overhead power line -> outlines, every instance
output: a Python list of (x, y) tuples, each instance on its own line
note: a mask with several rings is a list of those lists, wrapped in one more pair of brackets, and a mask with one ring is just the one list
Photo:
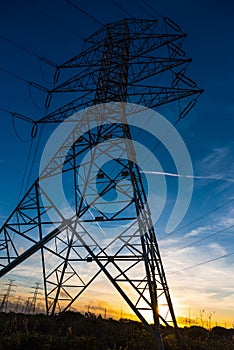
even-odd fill
[(40, 10), (40, 11), (43, 15), (48, 17), (50, 21), (52, 21), (57, 24), (57, 25), (61, 27), (66, 31), (72, 34), (77, 38), (83, 41), (84, 39), (81, 35), (73, 31), (70, 27), (63, 25), (62, 25), (61, 21), (56, 18), (50, 13), (48, 14), (45, 10), (41, 9)]
[(211, 214), (230, 203), (233, 202), (234, 198), (231, 198), (233, 199), (227, 201), (221, 205), (213, 209), (202, 215), (198, 217), (186, 224), (173, 231), (173, 232), (158, 240), (161, 241), (168, 238), (168, 236), (170, 236), (180, 231), (194, 223), (202, 219)]
[[(176, 31), (181, 31), (181, 30), (180, 26), (171, 19), (162, 15), (161, 13), (148, 3), (144, 0), (141, 0), (141, 2), (145, 5), (152, 11), (163, 19), (166, 25), (170, 25), (168, 26), (172, 28)], [(146, 11), (145, 8), (144, 11)], [(151, 13), (152, 18), (153, 17)]]
[(30, 158), (32, 151), (33, 143), (34, 139), (32, 138), (31, 137), (29, 149), (25, 165), (22, 179), (21, 184), (19, 191), (18, 198), (18, 202), (21, 198), (21, 196), (23, 191), (23, 187), (25, 183), (26, 175), (30, 160)]
[(1, 71), (17, 79), (18, 80), (19, 80), (44, 92), (48, 93), (49, 91), (48, 89), (43, 86), (39, 84), (28, 80), (15, 73), (12, 72), (2, 67), (0, 67), (0, 71)]
[(119, 4), (117, 3), (113, 0), (109, 0), (110, 2), (116, 6), (121, 10), (126, 13), (131, 17), (134, 18), (134, 16), (128, 11)]
[(15, 122), (15, 118), (22, 120), (34, 125), (36, 128), (36, 125), (34, 121), (30, 118), (26, 116), (16, 112), (13, 112), (7, 109), (3, 108), (0, 107), (0, 111), (10, 114), (12, 118), (13, 126), (14, 131), (16, 135), (20, 142), (26, 143), (30, 141), (30, 140), (36, 136), (36, 131), (34, 134), (35, 128), (32, 129), (31, 136), (30, 138), (26, 140), (22, 138), (17, 130), (16, 124)]
[[(27, 84), (29, 88), (29, 93), (32, 101), (36, 108), (40, 110), (46, 110), (44, 109), (48, 107), (48, 102), (49, 90), (45, 87), (39, 84), (32, 81), (30, 81), (24, 78), (19, 75), (8, 70), (4, 68), (0, 67), (0, 71), (1, 71), (6, 74), (11, 76), (18, 80), (23, 82)], [(31, 87), (33, 87), (37, 89), (46, 93), (47, 93), (46, 104), (45, 102), (45, 107), (41, 108), (37, 105), (33, 97), (32, 90), (31, 92)]]
[(11, 72), (8, 70), (4, 68), (0, 67), (0, 71), (2, 71), (2, 72), (7, 74), (15, 78), (16, 78), (16, 79), (28, 84), (29, 82), (27, 80), (20, 76), (15, 73)]
[(138, 4), (138, 8), (144, 11), (148, 16), (154, 18), (152, 19), (156, 19), (156, 18), (153, 14), (152, 16), (152, 12), (151, 14), (147, 9), (146, 11), (146, 8)]
[(2, 111), (11, 115), (15, 117), (16, 118), (20, 119), (33, 124), (34, 122), (34, 120), (26, 116), (16, 112), (11, 111), (5, 108), (0, 107), (0, 111)]
[(215, 258), (201, 262), (197, 264), (192, 265), (176, 271), (169, 273), (170, 275), (186, 270), (193, 268), (213, 262), (224, 258), (234, 255), (234, 252), (226, 254), (225, 255), (219, 256)]
[[(193, 242), (187, 245), (182, 247), (183, 248), (176, 249), (173, 253), (183, 250), (196, 244), (208, 239), (217, 235), (218, 234), (228, 230), (234, 227), (234, 225), (231, 225), (227, 227), (213, 233), (200, 239)], [(168, 254), (164, 256), (168, 256), (171, 254)]]
[(149, 8), (155, 13), (160, 16), (160, 17), (164, 19), (164, 16), (157, 10), (149, 4), (144, 0), (140, 0), (141, 2)]
[(57, 67), (57, 65), (49, 59), (39, 55), (31, 50), (26, 48), (12, 40), (1, 34), (0, 33), (0, 38), (5, 41), (6, 41), (19, 48), (25, 52), (42, 61), (47, 64), (55, 68)]
[(101, 25), (104, 25), (104, 23), (97, 19), (97, 18), (90, 14), (85, 10), (81, 8), (80, 7), (69, 0), (63, 0), (66, 2), (71, 6), (75, 8), (79, 11), (81, 12), (96, 22)]
[(81, 35), (75, 32), (71, 29), (67, 27), (64, 27), (64, 29), (72, 34), (79, 39), (83, 41), (84, 39)]

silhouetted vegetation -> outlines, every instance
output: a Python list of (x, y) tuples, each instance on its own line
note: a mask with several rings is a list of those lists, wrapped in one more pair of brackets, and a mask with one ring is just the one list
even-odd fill
[[(73, 312), (67, 312), (56, 318), (46, 316), (42, 314), (36, 315), (30, 315), (10, 313), (0, 313), (0, 349), (3, 350), (61, 350), (89, 350), (155, 350), (155, 345), (151, 336), (141, 323), (134, 321), (123, 319), (118, 321), (111, 319), (105, 320), (100, 316), (96, 317), (92, 312), (85, 315)], [(234, 329), (227, 329), (220, 327), (215, 327), (210, 331), (201, 327), (191, 326), (193, 327), (180, 329), (181, 339), (183, 346), (183, 350), (234, 350)], [(179, 350), (172, 328), (163, 328), (162, 333), (164, 340), (166, 350)]]

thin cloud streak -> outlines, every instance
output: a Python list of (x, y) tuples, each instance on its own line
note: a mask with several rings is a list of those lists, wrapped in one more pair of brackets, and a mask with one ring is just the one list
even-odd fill
[(174, 173), (163, 172), (155, 171), (141, 171), (141, 173), (153, 175), (161, 175), (173, 177), (187, 178), (192, 179), (203, 179), (218, 180), (225, 181), (234, 182), (234, 179), (230, 178), (226, 178), (210, 176), (199, 176), (189, 175), (185, 175)]

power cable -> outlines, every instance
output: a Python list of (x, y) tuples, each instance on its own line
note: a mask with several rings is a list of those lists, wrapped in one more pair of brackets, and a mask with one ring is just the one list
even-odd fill
[(28, 166), (29, 163), (32, 150), (33, 143), (34, 139), (32, 137), (31, 139), (29, 149), (29, 150), (26, 161), (22, 179), (19, 193), (18, 198), (18, 202), (21, 198), (21, 195), (23, 190), (24, 182), (25, 182), (26, 174)]
[(221, 205), (213, 209), (202, 215), (198, 217), (186, 224), (173, 231), (173, 232), (158, 240), (161, 241), (168, 238), (168, 236), (170, 236), (175, 233), (180, 231), (194, 223), (202, 219), (211, 214), (230, 203), (233, 202), (234, 198), (231, 198), (233, 199), (227, 201)]
[(162, 18), (165, 23), (167, 29), (167, 26), (171, 27), (174, 30), (178, 32), (178, 31), (180, 32), (182, 31), (179, 25), (169, 18), (164, 16), (157, 10), (152, 6), (144, 0), (139, 0), (151, 10)]
[(74, 32), (74, 31), (67, 27), (64, 27), (65, 30), (69, 32), (75, 36), (79, 39), (83, 41), (86, 40), (79, 34)]
[(28, 84), (28, 89), (31, 100), (36, 109), (38, 109), (39, 111), (43, 111), (47, 108), (43, 107), (40, 107), (36, 102), (32, 92), (31, 85), (32, 84)]
[[(172, 253), (177, 252), (192, 246), (205, 240), (215, 236), (218, 234), (230, 229), (230, 228), (234, 227), (234, 225), (231, 225), (227, 227), (218, 231), (207, 236), (200, 239), (185, 246), (181, 248), (175, 250), (175, 251)], [(169, 254), (168, 254), (164, 256), (169, 256)]]
[[(26, 176), (26, 171), (28, 167), (29, 169), (27, 177), (27, 180), (25, 185), (26, 189), (26, 191), (29, 186), (29, 183), (32, 176), (33, 168), (34, 170), (35, 161), (37, 158), (40, 147), (40, 145), (44, 128), (45, 128), (45, 124), (43, 124), (39, 131), (39, 135), (37, 137), (37, 141), (35, 146), (34, 151), (31, 162), (30, 167), (28, 166), (29, 162), (29, 159), (27, 160), (25, 170), (23, 179), (23, 183), (25, 182)], [(43, 107), (44, 114), (48, 110), (49, 106), (46, 105), (44, 109)], [(32, 147), (31, 149), (28, 158), (30, 158)], [(36, 125), (38, 124), (33, 124)]]
[(16, 136), (20, 142), (24, 143), (28, 143), (32, 138), (31, 136), (30, 138), (26, 140), (22, 138), (18, 132), (16, 127), (14, 114), (10, 115), (12, 116), (13, 129), (15, 133)]
[(41, 75), (45, 83), (50, 84), (51, 84), (51, 81), (48, 81), (48, 80), (45, 75), (42, 64), (42, 62), (43, 61), (39, 60), (39, 67)]
[(16, 79), (28, 84), (29, 82), (27, 80), (20, 76), (15, 73), (11, 72), (8, 70), (4, 68), (0, 67), (0, 71), (1, 71), (15, 78), (16, 78)]
[(24, 78), (19, 75), (8, 70), (2, 67), (0, 67), (0, 71), (1, 71), (23, 82), (40, 90), (47, 93), (49, 92), (49, 90), (43, 86), (39, 84), (32, 81), (30, 81)]
[(37, 157), (39, 150), (39, 148), (42, 136), (43, 130), (45, 126), (45, 124), (44, 123), (40, 129), (39, 134), (37, 138), (37, 142), (36, 143), (34, 152), (31, 162), (30, 169), (28, 173), (28, 177), (25, 187), (26, 185), (26, 190), (28, 186), (29, 188), (29, 183), (32, 176), (32, 172), (35, 164), (35, 161)]
[(31, 87), (34, 87), (41, 91), (48, 93), (49, 93), (49, 90), (43, 86), (37, 83), (30, 81), (29, 81), (26, 79), (17, 74), (10, 71), (4, 68), (0, 67), (0, 71), (1, 71), (17, 79), (18, 80), (23, 82), (27, 84), (29, 88), (29, 94), (33, 103), (37, 109), (41, 110), (45, 110), (44, 106), (43, 108), (42, 108), (37, 105), (34, 99), (32, 94)]
[(69, 0), (63, 0), (71, 6), (73, 7), (87, 16), (93, 20), (97, 23), (101, 25), (104, 25), (104, 23), (97, 19), (97, 18), (90, 14), (85, 10), (81, 8), (80, 7)]
[(0, 37), (1, 39), (6, 41), (19, 48), (29, 54), (43, 62), (55, 68), (58, 66), (54, 63), (54, 62), (49, 59), (39, 55), (31, 50), (26, 48), (12, 40), (12, 39), (7, 38), (7, 37), (0, 34)]
[(33, 124), (34, 122), (34, 120), (26, 116), (16, 112), (13, 112), (5, 108), (0, 107), (0, 110), (4, 112), (14, 116), (14, 117), (28, 122)]
[(40, 8), (40, 12), (44, 15), (48, 17), (51, 22), (51, 18), (53, 21), (53, 22), (60, 26), (66, 31), (70, 32), (72, 34), (77, 38), (83, 41), (84, 41), (84, 38), (79, 34), (75, 32), (70, 28), (66, 26), (62, 26), (60, 21), (56, 20), (51, 14), (51, 13), (49, 14), (43, 10), (41, 9)]
[(130, 12), (125, 9), (119, 4), (117, 3), (113, 0), (109, 0), (109, 1), (119, 8), (121, 10), (129, 15), (130, 17), (134, 18), (134, 17)]
[(227, 254), (208, 260), (203, 262), (197, 263), (199, 264), (192, 265), (176, 271), (169, 273), (169, 275), (170, 275), (183, 271), (193, 268), (215, 261), (228, 257), (234, 255), (234, 252)]
[(17, 43), (11, 39), (7, 38), (7, 37), (0, 34), (0, 38), (20, 49), (34, 57), (39, 60), (39, 65), (41, 74), (43, 78), (46, 83), (50, 83), (45, 77), (42, 66), (42, 63), (45, 63), (54, 68), (57, 68), (57, 64), (52, 61), (49, 59), (39, 55), (31, 50)]
[(154, 19), (156, 19), (156, 17), (154, 16), (148, 11), (143, 7), (138, 4), (138, 8), (144, 11), (146, 14)]
[(0, 107), (0, 111), (2, 111), (6, 113), (11, 115), (12, 118), (13, 128), (17, 138), (18, 138), (20, 142), (25, 143), (29, 142), (33, 136), (31, 135), (30, 139), (25, 140), (25, 139), (22, 138), (17, 130), (16, 124), (15, 121), (16, 118), (30, 123), (30, 124), (34, 124), (34, 121), (30, 118), (21, 114), (14, 112), (11, 111), (7, 109)]
[(140, 0), (141, 2), (149, 8), (163, 19), (165, 18), (161, 13), (149, 4), (144, 0)]

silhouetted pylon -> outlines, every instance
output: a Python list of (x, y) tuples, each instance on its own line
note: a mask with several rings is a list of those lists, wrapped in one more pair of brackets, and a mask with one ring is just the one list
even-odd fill
[[(1, 229), (1, 256), (3, 261), (0, 276), (4, 275), (36, 253), (40, 251), (45, 298), (45, 307), (48, 314), (68, 309), (92, 284), (102, 272), (154, 337), (159, 350), (164, 348), (160, 332), (160, 323), (177, 327), (176, 320), (156, 237), (143, 179), (137, 162), (132, 161), (136, 156), (132, 142), (132, 134), (122, 107), (114, 102), (139, 104), (151, 108), (156, 108), (173, 101), (182, 100), (178, 114), (178, 120), (184, 117), (195, 104), (198, 97), (202, 92), (193, 81), (186, 76), (186, 68), (190, 60), (181, 49), (185, 34), (167, 20), (168, 31), (163, 33), (157, 20), (126, 19), (103, 27), (86, 40), (86, 50), (57, 68), (55, 79), (56, 86), (49, 94), (46, 102), (48, 107), (52, 96), (68, 93), (77, 93), (77, 98), (39, 120), (37, 124), (62, 122), (83, 108), (94, 106), (86, 112), (75, 117), (76, 127), (58, 150), (42, 172), (39, 179), (32, 185)], [(47, 180), (55, 179), (62, 174), (67, 177), (67, 183), (70, 183), (69, 194), (74, 211), (71, 215), (57, 206), (50, 193), (46, 189)], [(108, 212), (107, 202), (114, 198), (118, 188), (122, 198), (116, 200), (116, 212)], [(103, 155), (103, 141), (109, 148), (105, 151), (106, 165), (97, 171), (93, 167)], [(73, 75), (61, 83), (57, 82), (59, 72), (71, 71)], [(98, 113), (106, 123), (97, 123), (95, 128), (86, 130)], [(95, 185), (98, 190), (97, 196), (89, 200), (90, 191)], [(158, 86), (151, 82), (153, 78), (160, 78), (163, 84)], [(165, 316), (160, 313), (160, 304), (166, 305), (167, 309)], [(54, 257), (55, 266), (46, 263), (48, 256)], [(28, 247), (23, 253), (19, 250), (22, 244)], [(81, 162), (89, 152), (90, 157), (85, 163)], [(149, 325), (148, 316), (153, 320), (154, 326)], [(113, 152), (117, 148), (117, 159)], [(104, 203), (99, 203), (102, 196)]]

